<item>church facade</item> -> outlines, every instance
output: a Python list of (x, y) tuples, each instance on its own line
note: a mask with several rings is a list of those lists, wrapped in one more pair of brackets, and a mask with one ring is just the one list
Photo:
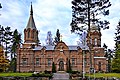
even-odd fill
[[(94, 24), (91, 25), (91, 29), (88, 33), (89, 36), (90, 34), (90, 37), (87, 37), (87, 43), (89, 47), (89, 49), (84, 51), (86, 52), (84, 54), (83, 56), (83, 51), (82, 46), (78, 45), (66, 45), (65, 42), (61, 41), (60, 41), (55, 45), (49, 45), (41, 46), (43, 45), (38, 45), (39, 40), (38, 39), (38, 31), (35, 25), (34, 19), (33, 16), (33, 11), (32, 6), (31, 4), (31, 8), (29, 20), (27, 26), (24, 30), (24, 42), (21, 47), (19, 47), (17, 55), (17, 71), (22, 72), (33, 72), (37, 71), (38, 72), (42, 72), (46, 70), (48, 71), (52, 71), (52, 65), (53, 61), (56, 67), (56, 71), (67, 71), (68, 65), (68, 64), (71, 64), (71, 67), (73, 71), (77, 71), (82, 72), (83, 70), (83, 65), (84, 63), (85, 72), (89, 72), (90, 70), (90, 68), (94, 68), (95, 71), (102, 71), (106, 72), (107, 64), (106, 58), (104, 56), (104, 48), (101, 47), (101, 33)], [(70, 60), (70, 63), (69, 62)]]

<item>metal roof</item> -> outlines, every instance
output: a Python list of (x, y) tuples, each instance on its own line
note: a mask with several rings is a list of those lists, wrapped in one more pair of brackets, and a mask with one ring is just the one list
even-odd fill
[(46, 50), (54, 50), (54, 47), (56, 47), (51, 45), (47, 45), (45, 46)]
[(26, 29), (31, 28), (32, 29), (36, 29), (35, 22), (34, 23), (33, 12), (32, 5), (31, 3), (31, 8), (30, 15), (28, 23), (26, 27)]

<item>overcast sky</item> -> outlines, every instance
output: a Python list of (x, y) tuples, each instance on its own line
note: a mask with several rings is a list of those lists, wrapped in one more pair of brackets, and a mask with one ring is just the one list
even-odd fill
[[(62, 40), (68, 45), (73, 45), (77, 44), (77, 42), (79, 38), (80, 37), (74, 34), (71, 34), (70, 29), (71, 31), (70, 22), (71, 24), (72, 15), (71, 11), (72, 13), (71, 5), (72, 7), (71, 1), (73, 0), (0, 0), (0, 2), (2, 5), (2, 9), (0, 9), (0, 25), (5, 26), (10, 26), (12, 30), (13, 30), (17, 29), (21, 34), (22, 32), (22, 37), (24, 36), (23, 32), (25, 27), (27, 26), (27, 23), (30, 15), (30, 6), (32, 1), (33, 7), (33, 14), (36, 26), (39, 31), (39, 36), (40, 42), (44, 45), (45, 45), (45, 41), (47, 34), (48, 31), (51, 31), (54, 39), (55, 35), (56, 32), (58, 28), (59, 29), (61, 34), (62, 34), (63, 38)], [(118, 23), (120, 15), (120, 0), (110, 0), (112, 4), (113, 5), (109, 8), (110, 10), (110, 15), (104, 18), (110, 21), (110, 28), (111, 29), (102, 31), (102, 43), (100, 44), (106, 43), (109, 49), (114, 48), (114, 39), (115, 35), (114, 33), (116, 32), (115, 29)]]

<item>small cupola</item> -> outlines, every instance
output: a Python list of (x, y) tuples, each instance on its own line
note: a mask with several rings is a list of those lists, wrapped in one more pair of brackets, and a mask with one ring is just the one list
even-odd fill
[(97, 24), (93, 23), (92, 23), (90, 27), (91, 29), (89, 30), (94, 31), (99, 31), (99, 27), (95, 25)]

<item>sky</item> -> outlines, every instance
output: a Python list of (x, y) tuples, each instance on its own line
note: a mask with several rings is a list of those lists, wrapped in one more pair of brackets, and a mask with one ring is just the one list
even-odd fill
[[(10, 26), (12, 31), (13, 31), (16, 29), (22, 34), (22, 38), (24, 37), (24, 33), (23, 32), (25, 28), (27, 25), (30, 14), (30, 6), (32, 1), (33, 10), (33, 14), (35, 23), (37, 28), (39, 32), (39, 38), (42, 45), (46, 45), (45, 40), (47, 36), (47, 32), (50, 31), (52, 32), (52, 37), (54, 38), (56, 34), (57, 29), (59, 29), (60, 33), (62, 36), (62, 41), (63, 41), (68, 45), (76, 45), (79, 40), (79, 36), (75, 34), (70, 31), (71, 29), (70, 24), (72, 20), (72, 6), (71, 1), (73, 0), (0, 0), (2, 7), (0, 10), (0, 25), (5, 26), (3, 27)], [(110, 15), (108, 16), (101, 16), (101, 18), (105, 19), (109, 21), (110, 21), (110, 29), (106, 30), (102, 30), (102, 42), (101, 44), (105, 43), (108, 47), (109, 49), (113, 49), (115, 45), (114, 38), (115, 38), (115, 34), (113, 34), (117, 31), (115, 29), (118, 23), (120, 15), (120, 7), (119, 9), (120, 4), (120, 0), (111, 0), (109, 1), (113, 4), (112, 5), (109, 9), (110, 11)], [(23, 41), (24, 43), (24, 40)]]

